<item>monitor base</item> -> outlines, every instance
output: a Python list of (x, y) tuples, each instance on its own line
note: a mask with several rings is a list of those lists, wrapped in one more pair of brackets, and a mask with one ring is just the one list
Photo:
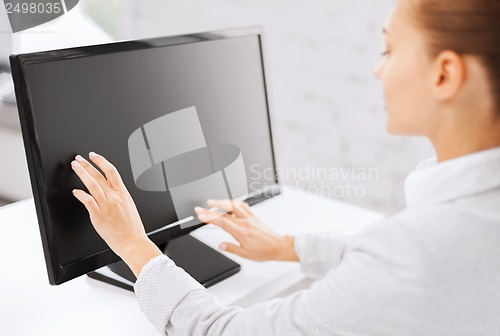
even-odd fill
[[(241, 268), (239, 264), (194, 237), (189, 234), (187, 234), (169, 241), (163, 251), (168, 256), (175, 262), (177, 266), (181, 267), (203, 286), (207, 288), (239, 272)], [(111, 272), (101, 271), (99, 270), (86, 274), (91, 278), (125, 289), (132, 291), (136, 278), (132, 272), (122, 260), (111, 264), (107, 267)]]

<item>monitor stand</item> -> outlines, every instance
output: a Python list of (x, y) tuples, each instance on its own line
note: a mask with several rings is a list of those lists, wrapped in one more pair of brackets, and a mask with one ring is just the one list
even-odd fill
[[(211, 286), (239, 272), (242, 266), (232, 260), (189, 234), (187, 234), (171, 240), (164, 246), (160, 246), (164, 253), (168, 256), (175, 262), (177, 266), (181, 267), (196, 280), (205, 287)], [(132, 291), (136, 278), (130, 269), (124, 262), (120, 260), (104, 268), (87, 274), (91, 278)]]

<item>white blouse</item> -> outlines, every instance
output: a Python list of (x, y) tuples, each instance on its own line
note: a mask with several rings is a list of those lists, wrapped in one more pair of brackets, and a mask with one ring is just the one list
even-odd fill
[(209, 292), (166, 256), (157, 256), (144, 266), (135, 285), (135, 290), (141, 310), (160, 332), (167, 335), (376, 335), (384, 336), (441, 335), (500, 335), (500, 147), (439, 163), (434, 159), (423, 162), (405, 180), (406, 209), (398, 214), (375, 223), (352, 235), (336, 232), (296, 235), (295, 248), (300, 260), (301, 270), (309, 277), (317, 279), (310, 287), (283, 298), (277, 298), (248, 307), (224, 306)]

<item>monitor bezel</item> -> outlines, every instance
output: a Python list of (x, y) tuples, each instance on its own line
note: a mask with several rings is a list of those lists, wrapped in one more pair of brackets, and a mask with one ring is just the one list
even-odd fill
[[(117, 261), (121, 259), (111, 249), (107, 249), (63, 265), (60, 260), (58, 244), (50, 230), (52, 228), (48, 204), (45, 198), (47, 187), (47, 182), (44, 178), (42, 164), (30, 95), (26, 70), (28, 65), (43, 62), (49, 62), (136, 50), (147, 49), (194, 43), (204, 41), (257, 36), (259, 40), (262, 69), (272, 155), (274, 175), (275, 179), (274, 184), (268, 186), (245, 200), (250, 205), (260, 203), (281, 193), (280, 184), (276, 163), (273, 133), (273, 117), (271, 111), (269, 95), (269, 76), (265, 62), (265, 52), (262, 27), (247, 27), (233, 29), (132, 40), (121, 41), (103, 44), (11, 55), (10, 60), (26, 156), (45, 260), (50, 285), (58, 285)], [(154, 243), (161, 246), (170, 240), (190, 232), (206, 224), (202, 223), (182, 230), (179, 225), (148, 236)]]

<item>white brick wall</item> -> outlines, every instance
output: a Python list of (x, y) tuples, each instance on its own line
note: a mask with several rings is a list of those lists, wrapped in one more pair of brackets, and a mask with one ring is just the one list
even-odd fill
[[(430, 145), (423, 139), (396, 138), (386, 134), (381, 85), (374, 77), (373, 71), (384, 48), (381, 30), (395, 0), (181, 0), (149, 0), (145, 1), (131, 1), (130, 21), (121, 38), (137, 38), (258, 25), (264, 28), (273, 112), (276, 123), (274, 128), (278, 166), (291, 168), (322, 167), (338, 173), (350, 174), (349, 168), (360, 167), (376, 169), (379, 177), (368, 182), (361, 179), (320, 180), (309, 178), (297, 180), (289, 179), (286, 183), (306, 188), (324, 185), (330, 188), (318, 191), (354, 203), (390, 213), (404, 207), (403, 180), (419, 160), (433, 155)], [(357, 186), (357, 197), (348, 197), (348, 185)], [(360, 188), (365, 192), (361, 197)]]

